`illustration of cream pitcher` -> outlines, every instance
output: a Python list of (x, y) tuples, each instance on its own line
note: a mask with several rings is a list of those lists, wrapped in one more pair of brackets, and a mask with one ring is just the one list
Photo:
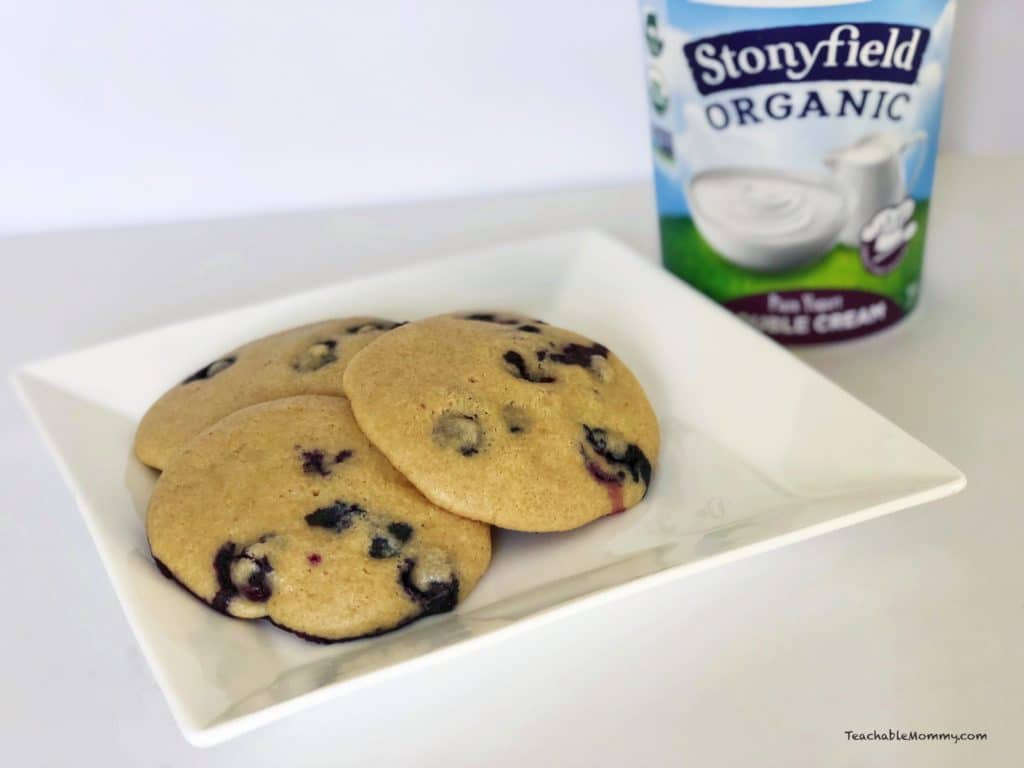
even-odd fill
[(849, 207), (846, 222), (839, 235), (840, 242), (851, 247), (860, 247), (863, 228), (883, 209), (897, 206), (907, 198), (909, 189), (913, 188), (924, 165), (925, 151), (918, 152), (915, 167), (908, 180), (904, 170), (904, 154), (914, 146), (926, 142), (928, 135), (923, 131), (907, 134), (892, 131), (869, 134), (847, 147), (833, 151), (824, 158), (825, 163), (847, 194)]

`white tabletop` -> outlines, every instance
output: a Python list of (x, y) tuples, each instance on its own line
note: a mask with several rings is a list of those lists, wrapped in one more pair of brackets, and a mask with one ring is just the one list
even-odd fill
[[(553, 625), (333, 702), (207, 751), (195, 750), (182, 739), (129, 631), (68, 491), (8, 389), (0, 393), (0, 499), (0, 582), (4, 586), (3, 673), (0, 695), (0, 751), (7, 765), (185, 765), (223, 768), (294, 765), (823, 766), (1010, 766), (1024, 762), (1024, 664), (1024, 518), (1020, 498), (1024, 468), (1024, 269), (1017, 250), (1024, 233), (1024, 159), (947, 157), (941, 163), (929, 234), (923, 302), (908, 322), (875, 338), (800, 353), (806, 360), (961, 467), (969, 479), (966, 493), (695, 576)], [(6, 274), (0, 289), (1, 364), (10, 366), (149, 327), (499, 240), (590, 225), (603, 228), (656, 258), (657, 242), (649, 185), (636, 183), (504, 198), (300, 214), (0, 240)], [(845, 731), (987, 732), (984, 742), (850, 741)]]

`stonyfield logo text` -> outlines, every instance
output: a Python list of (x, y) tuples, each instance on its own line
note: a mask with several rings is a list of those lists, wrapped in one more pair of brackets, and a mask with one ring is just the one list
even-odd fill
[(699, 93), (706, 95), (725, 90), (770, 84), (824, 81), (865, 80), (909, 84), (915, 83), (930, 34), (927, 29), (914, 26), (873, 23), (846, 23), (783, 27), (746, 31), (699, 39), (686, 44), (683, 49)]

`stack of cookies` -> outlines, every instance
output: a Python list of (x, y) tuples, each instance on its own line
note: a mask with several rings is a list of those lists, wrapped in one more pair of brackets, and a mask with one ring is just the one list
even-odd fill
[(537, 320), (508, 313), (479, 312), (445, 315), (407, 324), (365, 317), (325, 321), (256, 340), (207, 365), (165, 394), (146, 413), (136, 434), (135, 453), (142, 462), (162, 471), (147, 511), (147, 536), (160, 570), (211, 607), (238, 618), (263, 618), (312, 642), (334, 642), (385, 633), (427, 615), (452, 610), (477, 584), (491, 561), (491, 526), (530, 532), (566, 531), (633, 506), (645, 496), (659, 448), (658, 424), (640, 384), (621, 360), (601, 344)]

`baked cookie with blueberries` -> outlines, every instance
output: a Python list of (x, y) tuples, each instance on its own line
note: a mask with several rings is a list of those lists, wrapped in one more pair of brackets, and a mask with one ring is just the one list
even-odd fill
[(480, 312), (441, 316), (405, 325), (380, 337), (353, 358), (342, 379), (358, 423), (374, 445), (432, 502), (461, 516), (516, 530), (535, 532), (567, 530), (633, 506), (645, 496), (660, 447), (657, 419), (639, 382), (622, 361), (604, 345), (574, 333), (510, 313)]
[(352, 356), (380, 334), (400, 324), (392, 321), (367, 316), (331, 320), (292, 329), (256, 340), (226, 354), (192, 374), (161, 397), (144, 415), (135, 436), (135, 453), (142, 462), (157, 469), (164, 468), (176, 451), (192, 437), (230, 413), (250, 405), (284, 397), (305, 394), (341, 395), (341, 373)]
[(301, 395), (252, 406), (233, 413), (189, 442), (173, 459), (158, 480), (147, 511), (147, 534), (152, 553), (162, 571), (216, 610), (243, 619), (263, 618), (311, 641), (332, 642), (380, 634), (427, 615), (450, 611), (471, 592), (490, 562), (490, 527), (440, 510), (409, 484), (369, 442), (356, 425), (346, 398)]

